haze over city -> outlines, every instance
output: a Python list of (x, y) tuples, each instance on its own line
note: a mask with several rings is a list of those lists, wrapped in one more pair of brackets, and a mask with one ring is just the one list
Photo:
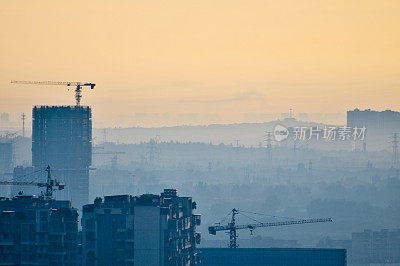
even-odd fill
[(23, 112), (29, 114), (33, 105), (51, 104), (66, 105), (73, 103), (73, 94), (62, 87), (35, 86), (10, 84), (10, 80), (97, 81), (95, 92), (84, 90), (83, 103), (94, 106), (95, 126), (136, 126), (134, 113), (165, 114), (173, 118), (168, 122), (157, 121), (154, 126), (185, 124), (197, 124), (246, 122), (245, 114), (270, 114), (288, 112), (290, 106), (297, 113), (342, 113), (353, 108), (385, 110), (399, 108), (400, 90), (399, 13), (400, 5), (399, 1), (337, 1), (329, 3), (318, 1), (200, 1), (119, 1), (117, 5), (109, 1), (0, 1), (0, 32), (2, 39), (0, 46), (0, 75), (1, 111), (7, 110), (16, 116)]
[(229, 266), (233, 265), (258, 266), (391, 266), (400, 265), (400, 34), (400, 0), (342, 0), (332, 1), (310, 0), (271, 0), (137, 1), (75, 0), (70, 1), (30, 0), (1, 0), (0, 8), (0, 265), (42, 265), (85, 266), (133, 265), (146, 266)]

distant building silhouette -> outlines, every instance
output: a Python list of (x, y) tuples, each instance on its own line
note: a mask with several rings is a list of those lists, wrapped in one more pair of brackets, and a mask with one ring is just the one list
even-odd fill
[(79, 265), (79, 257), (77, 245), (78, 225), (78, 215), (77, 210), (72, 208), (70, 201), (64, 201), (48, 200), (40, 197), (26, 196), (18, 196), (12, 199), (6, 198), (0, 198), (0, 265), (61, 265), (70, 266)]
[(9, 126), (10, 119), (8, 118), (10, 117), (9, 114), (10, 113), (0, 113), (0, 127), (5, 127)]
[[(366, 140), (369, 147), (371, 143), (373, 147), (381, 149), (384, 148), (389, 148), (388, 143), (388, 139), (392, 134), (396, 132), (400, 132), (400, 112), (393, 111), (389, 110), (381, 111), (376, 111), (368, 109), (363, 111), (355, 109), (351, 111), (347, 111), (347, 126), (352, 127), (352, 128), (356, 127), (360, 128), (364, 126), (366, 127)], [(367, 145), (365, 142), (361, 145)]]
[[(3, 181), (7, 181), (11, 179), (11, 176), (7, 175), (12, 172), (13, 154), (13, 147), (12, 142), (8, 140), (4, 142), (0, 142), (0, 180)], [(1, 186), (0, 189), (0, 196), (6, 197), (9, 196), (10, 190), (10, 188), (5, 186)]]
[(359, 127), (366, 126), (368, 130), (376, 131), (375, 130), (381, 131), (380, 130), (392, 133), (400, 130), (400, 112), (393, 111), (389, 110), (381, 111), (376, 111), (368, 109), (362, 111), (358, 109), (354, 109), (353, 111), (347, 111), (347, 125), (353, 127), (357, 126)]
[(357, 263), (400, 263), (400, 230), (392, 231), (386, 230), (388, 229), (384, 229), (380, 231), (365, 230), (362, 232), (356, 232), (352, 234), (352, 262)]
[(82, 229), (82, 265), (192, 265), (197, 263), (196, 245), (200, 242), (200, 235), (195, 232), (196, 226), (200, 224), (200, 215), (193, 214), (197, 204), (189, 197), (178, 197), (176, 189), (165, 189), (161, 195), (146, 194), (139, 196), (122, 195), (118, 196), (106, 196), (103, 203), (102, 198), (97, 198), (93, 204), (83, 206)]
[(35, 106), (33, 110), (32, 139), (32, 165), (36, 168), (44, 168), (49, 164), (52, 168), (55, 176), (66, 183), (66, 187), (65, 191), (57, 194), (60, 199), (65, 199), (72, 200), (72, 204), (79, 209), (84, 205), (88, 203), (89, 191), (89, 167), (92, 161), (92, 130), (91, 109), (86, 106)]

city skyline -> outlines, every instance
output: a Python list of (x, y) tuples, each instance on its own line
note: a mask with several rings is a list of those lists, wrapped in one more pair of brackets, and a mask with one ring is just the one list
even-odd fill
[(230, 265), (346, 266), (400, 264), (400, 34), (400, 0), (303, 0), (252, 0), (184, 1), (78, 0), (62, 1), (40, 0), (2, 0), (0, 4), (0, 124), (0, 265), (7, 265), (206, 265)]
[(93, 91), (83, 90), (82, 104), (91, 106), (97, 119), (107, 126), (132, 126), (120, 117), (132, 117), (136, 113), (168, 113), (174, 116), (190, 113), (197, 113), (203, 116), (218, 115), (224, 121), (238, 121), (244, 114), (283, 113), (291, 107), (298, 113), (342, 113), (355, 108), (385, 110), (398, 110), (400, 60), (398, 29), (400, 22), (398, 15), (399, 1), (339, 1), (329, 4), (313, 1), (298, 2), (286, 1), (273, 2), (253, 1), (249, 4), (236, 1), (204, 1), (200, 3), (173, 1), (167, 3), (122, 1), (119, 6), (108, 2), (76, 1), (57, 3), (50, 1), (1, 2), (0, 33), (6, 37), (1, 44), (0, 102), (1, 112), (29, 114), (33, 105), (73, 105), (73, 92), (65, 87), (21, 85), (10, 84), (11, 79), (20, 80), (88, 81), (98, 84)]

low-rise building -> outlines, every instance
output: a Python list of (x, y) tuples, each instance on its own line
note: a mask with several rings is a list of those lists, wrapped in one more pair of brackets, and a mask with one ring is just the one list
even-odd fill
[(311, 265), (316, 266), (343, 266), (347, 265), (346, 253), (346, 249), (331, 249), (309, 248), (200, 248), (201, 265), (208, 266), (222, 266), (241, 265), (256, 266), (258, 265), (279, 266), (283, 265), (288, 266), (307, 266)]

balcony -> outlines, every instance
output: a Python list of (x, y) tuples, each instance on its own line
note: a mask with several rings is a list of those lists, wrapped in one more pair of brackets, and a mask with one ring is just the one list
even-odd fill
[(194, 222), (196, 226), (200, 226), (201, 224), (201, 215), (199, 214), (194, 214), (193, 216), (194, 218)]

